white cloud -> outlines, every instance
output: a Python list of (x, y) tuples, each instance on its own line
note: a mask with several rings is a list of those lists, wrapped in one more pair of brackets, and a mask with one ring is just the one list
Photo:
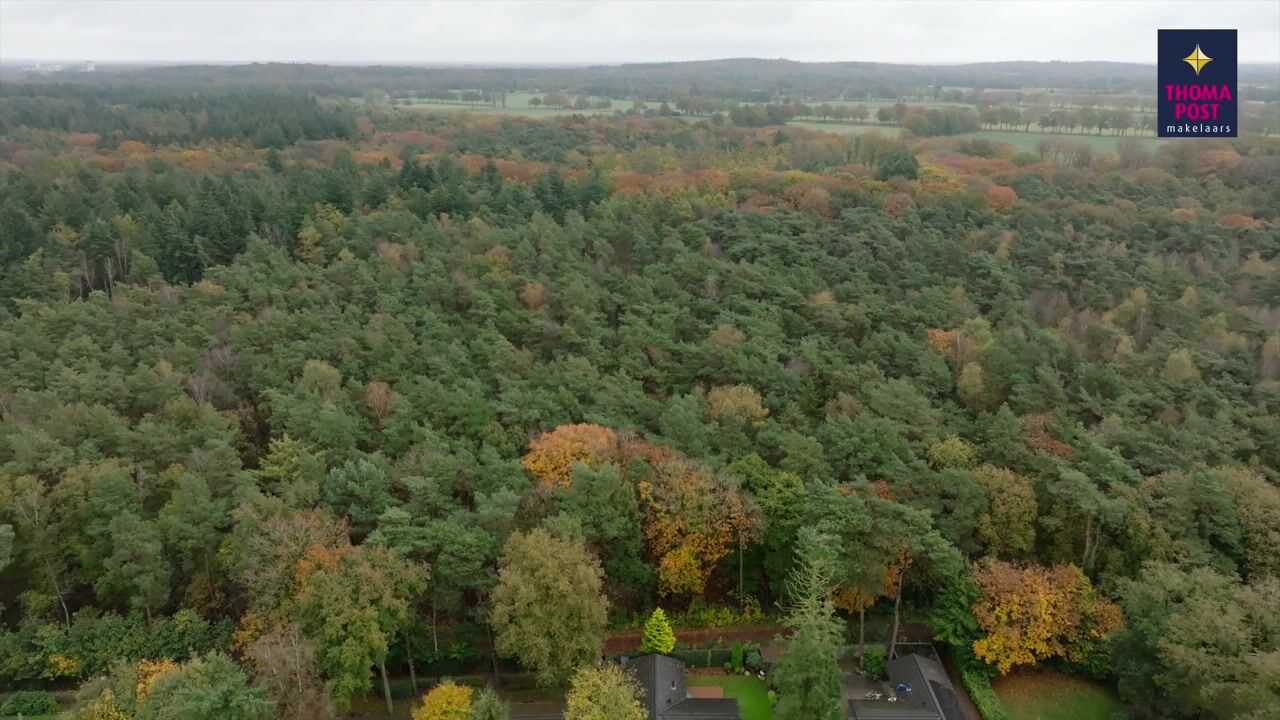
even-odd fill
[(1154, 63), (1158, 27), (1238, 28), (1241, 62), (1280, 62), (1280, 2), (969, 2), (564, 2), (344, 2), (219, 0), (94, 2), (44, 2), (0, 0), (0, 56), (12, 58), (123, 60), (562, 63), (659, 61), (735, 57), (780, 57), (808, 61), (854, 60), (939, 63), (1006, 60), (1110, 60)]

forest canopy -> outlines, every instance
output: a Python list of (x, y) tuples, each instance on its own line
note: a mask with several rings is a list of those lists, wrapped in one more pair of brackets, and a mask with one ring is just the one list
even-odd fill
[[(254, 69), (147, 70), (148, 81), (5, 84), (0, 110), (0, 690), (66, 688), (93, 680), (87, 702), (129, 713), (181, 713), (193, 687), (223, 698), (236, 716), (320, 717), (374, 692), (391, 695), (388, 676), (517, 662), (544, 684), (634, 693), (593, 664), (612, 629), (711, 606), (756, 622), (787, 602), (789, 579), (820, 566), (830, 589), (805, 579), (806, 638), (830, 652), (827, 614), (839, 612), (855, 629), (868, 610), (934, 612), (934, 634), (980, 674), (1042, 664), (1099, 677), (1161, 717), (1263, 717), (1277, 679), (1280, 570), (1280, 140), (1259, 136), (1147, 146), (1119, 141), (1115, 152), (1046, 145), (1036, 152), (950, 135), (970, 130), (956, 113), (904, 115), (919, 131), (836, 135), (790, 124), (767, 105), (718, 118), (601, 114), (535, 118), (405, 111), (335, 98), (373, 70), (335, 70), (334, 88), (198, 91), (203, 73), (262, 74)], [(1053, 606), (1052, 623), (1027, 609)], [(474, 700), (455, 686), (448, 703)]]

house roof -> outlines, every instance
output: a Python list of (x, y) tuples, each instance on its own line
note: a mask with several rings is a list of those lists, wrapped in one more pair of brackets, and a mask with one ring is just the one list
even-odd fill
[(895, 688), (904, 684), (910, 689), (906, 692), (897, 691), (899, 705), (904, 704), (932, 711), (937, 717), (949, 720), (965, 720), (965, 715), (956, 696), (956, 692), (941, 662), (917, 653), (891, 659), (885, 668), (889, 674), (889, 684)]
[(890, 703), (883, 700), (862, 700), (850, 699), (848, 703), (852, 716), (858, 720), (938, 720), (939, 716), (935, 711), (915, 706), (907, 705), (897, 702)]
[(648, 654), (632, 659), (627, 666), (634, 674), (644, 691), (643, 702), (651, 720), (656, 720), (667, 709), (684, 700), (684, 682), (685, 666), (680, 660), (664, 655)]
[(929, 657), (913, 653), (893, 659), (886, 666), (890, 687), (894, 689), (897, 698), (896, 702), (856, 700), (849, 700), (850, 711), (857, 720), (966, 720), (966, 716), (959, 704), (954, 688), (941, 664)]
[(631, 660), (627, 666), (634, 674), (644, 691), (643, 703), (650, 720), (741, 720), (737, 699), (721, 698), (686, 698), (685, 665), (679, 660), (665, 655), (649, 654)]

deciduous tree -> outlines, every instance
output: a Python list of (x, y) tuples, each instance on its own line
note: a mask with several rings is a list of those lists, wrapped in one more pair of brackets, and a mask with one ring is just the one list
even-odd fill
[(332, 690), (335, 702), (340, 708), (346, 707), (351, 699), (371, 689), (370, 671), (375, 665), (381, 674), (384, 696), (390, 714), (392, 707), (386, 661), (391, 643), (408, 622), (413, 603), (426, 587), (426, 569), (403, 560), (384, 548), (373, 546), (344, 547), (335, 550), (315, 546), (299, 560), (300, 587), (298, 601), (298, 613), (305, 631), (316, 643), (320, 666), (333, 681)]
[(157, 677), (137, 704), (137, 716), (139, 720), (255, 720), (269, 718), (272, 713), (272, 705), (262, 690), (250, 687), (241, 669), (227, 656), (216, 652), (184, 663), (181, 667)]
[(538, 483), (547, 486), (568, 486), (571, 480), (571, 471), (574, 464), (581, 463), (594, 466), (600, 462), (609, 460), (616, 454), (618, 441), (616, 433), (608, 428), (589, 424), (561, 425), (550, 432), (544, 434), (530, 444), (530, 449), (523, 459), (523, 464)]
[(641, 702), (644, 692), (632, 673), (613, 663), (586, 665), (574, 672), (566, 699), (565, 720), (646, 720), (648, 714)]
[(470, 720), (474, 691), (471, 687), (457, 684), (451, 680), (446, 679), (423, 696), (423, 704), (413, 710), (412, 716), (413, 720)]
[(1021, 567), (987, 557), (975, 567), (974, 578), (981, 591), (981, 596), (973, 610), (984, 635), (973, 643), (974, 653), (981, 659), (996, 666), (1002, 674), (1019, 665), (1033, 665), (1043, 660), (1058, 657), (1081, 661), (1094, 642), (1102, 640), (1122, 626), (1118, 607), (1095, 591), (1086, 577), (1075, 566), (1063, 565), (1047, 568), (1037, 566)]
[(1038, 515), (1035, 492), (1030, 479), (1006, 469), (984, 465), (973, 474), (976, 480), (986, 493), (990, 509), (979, 518), (978, 535), (990, 554), (1006, 559), (1018, 559), (1028, 557), (1034, 548), (1035, 540), (1035, 526)]
[(519, 659), (522, 665), (534, 671), (540, 684), (551, 685), (566, 682), (576, 667), (599, 657), (602, 649), (607, 603), (602, 593), (602, 571), (597, 560), (580, 545), (553, 536), (542, 528), (526, 533), (515, 533), (509, 538), (502, 557), (498, 583), (492, 594), (492, 620), (498, 652)]

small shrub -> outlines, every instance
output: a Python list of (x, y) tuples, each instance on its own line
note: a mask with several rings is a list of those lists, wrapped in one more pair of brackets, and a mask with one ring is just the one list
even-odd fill
[(887, 654), (885, 650), (877, 647), (866, 651), (863, 662), (864, 669), (869, 676), (875, 678), (880, 678), (884, 677), (887, 660)]
[(727, 660), (723, 665), (723, 669), (726, 673), (730, 673), (734, 672), (733, 663)]
[(744, 602), (743, 606), (739, 619), (740, 624), (757, 624), (765, 621), (766, 617), (757, 598), (748, 596)]
[(741, 673), (744, 668), (744, 649), (741, 641), (736, 641), (732, 648), (731, 662), (734, 673)]
[(58, 702), (48, 693), (40, 691), (19, 691), (10, 696), (0, 707), (0, 715), (9, 716), (16, 716), (20, 714), (26, 716), (51, 714), (58, 710)]
[(763, 666), (761, 654), (759, 650), (752, 650), (747, 652), (744, 661), (745, 669), (753, 673), (759, 672)]
[(694, 613), (694, 618), (697, 625), (716, 628), (730, 627), (736, 623), (737, 617), (732, 609), (725, 607), (707, 607), (699, 610)]

